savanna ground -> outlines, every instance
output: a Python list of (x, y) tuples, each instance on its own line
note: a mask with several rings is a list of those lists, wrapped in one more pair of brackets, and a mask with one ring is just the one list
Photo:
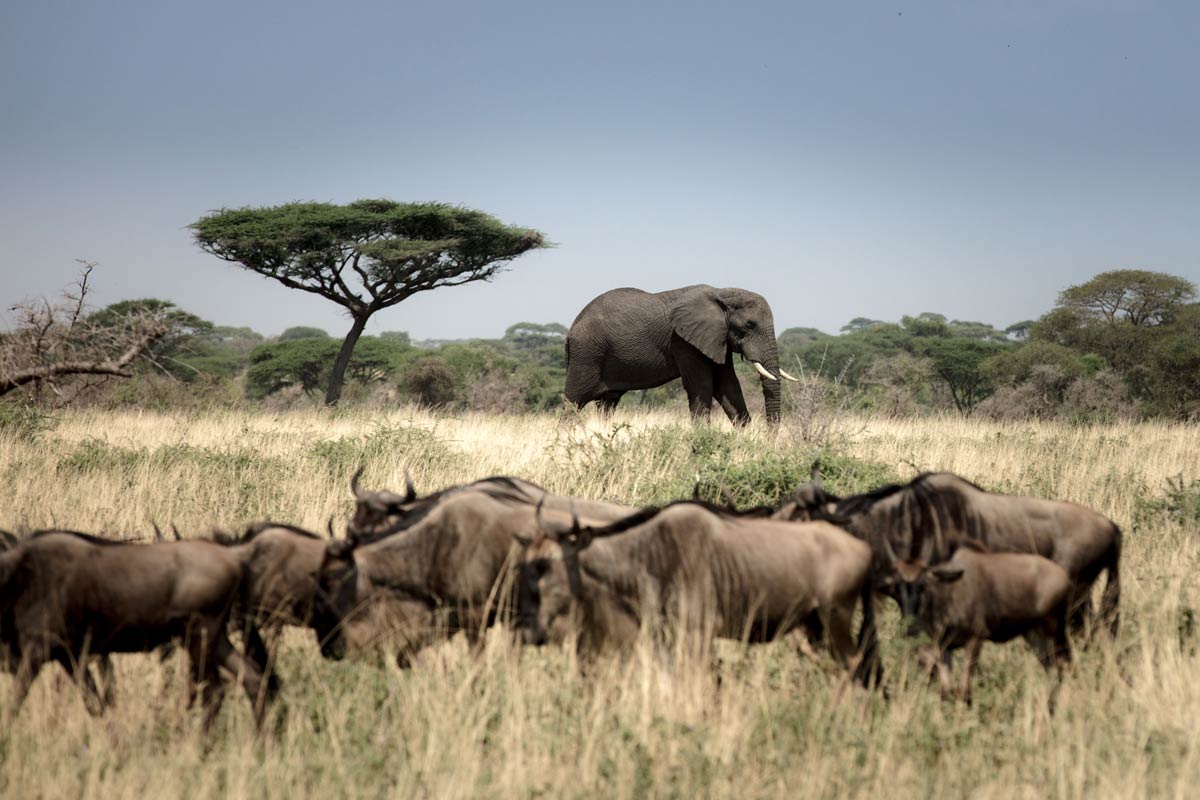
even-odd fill
[[(992, 489), (1077, 500), (1114, 518), (1125, 531), (1121, 637), (1078, 654), (1053, 717), (1046, 710), (1048, 680), (1022, 643), (984, 647), (973, 707), (947, 704), (913, 667), (912, 642), (897, 637), (894, 611), (883, 622), (890, 700), (852, 693), (837, 704), (832, 664), (803, 660), (784, 643), (750, 649), (722, 646), (719, 683), (708, 671), (677, 668), (645, 651), (601, 665), (584, 676), (564, 650), (519, 651), (493, 634), (482, 659), (473, 659), (460, 639), (435, 648), (407, 673), (377, 655), (336, 663), (321, 660), (310, 635), (291, 635), (281, 663), (284, 708), (271, 733), (256, 739), (245, 698), (231, 691), (213, 736), (200, 735), (198, 713), (182, 709), (182, 662), (138, 655), (118, 657), (118, 706), (100, 721), (88, 718), (78, 694), (57, 669), (46, 669), (16, 720), (9, 717), (6, 677), (0, 680), (0, 797), (580, 796), (1095, 797), (1189, 796), (1200, 783), (1200, 675), (1193, 609), (1199, 607), (1197, 497), (1168, 481), (1200, 478), (1200, 427), (1145, 423), (1087, 427), (1046, 424), (1002, 425), (948, 418), (901, 421), (846, 419), (824, 453), (831, 489), (851, 492), (927, 470), (953, 470)], [(152, 519), (194, 535), (267, 517), (322, 529), (331, 514), (342, 524), (351, 509), (347, 478), (362, 463), (367, 486), (400, 488), (408, 466), (422, 491), (501, 472), (532, 479), (557, 492), (642, 504), (688, 495), (697, 478), (709, 495), (725, 482), (743, 502), (759, 502), (804, 475), (817, 451), (790, 430), (694, 428), (675, 414), (496, 416), (445, 416), (407, 408), (384, 416), (365, 412), (207, 415), (63, 412), (45, 428), (33, 417), (0, 428), (0, 528), (60, 526), (146, 537)]]

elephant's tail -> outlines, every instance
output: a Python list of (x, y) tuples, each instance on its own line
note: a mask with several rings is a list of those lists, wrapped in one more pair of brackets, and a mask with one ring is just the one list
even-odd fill
[(569, 368), (570, 360), (570, 337), (568, 336), (564, 338), (564, 345), (566, 364)]

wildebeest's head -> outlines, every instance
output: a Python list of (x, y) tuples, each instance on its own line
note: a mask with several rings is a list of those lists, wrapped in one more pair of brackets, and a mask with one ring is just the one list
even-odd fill
[(774, 518), (790, 521), (832, 520), (836, 515), (836, 506), (839, 498), (831, 494), (824, 489), (819, 471), (819, 461), (813, 463), (810, 483), (799, 485), (791, 496), (779, 508), (773, 515)]
[(883, 537), (882, 542), (891, 568), (890, 573), (879, 580), (878, 588), (896, 599), (904, 615), (918, 621), (925, 622), (931, 617), (933, 596), (943, 585), (955, 582), (962, 577), (964, 571), (962, 566), (947, 562), (930, 563), (931, 550), (927, 548), (914, 558), (902, 559), (897, 557), (887, 537)]
[(357, 596), (358, 570), (354, 555), (355, 541), (351, 540), (333, 540), (328, 542), (322, 562), (316, 577), (317, 587), (313, 604), (312, 625), (317, 634), (323, 656), (336, 660), (344, 659), (346, 652), (345, 624), (348, 617), (352, 615), (358, 605)]
[(579, 519), (573, 509), (570, 526), (546, 522), (542, 515), (542, 503), (539, 502), (535, 516), (535, 528), (531, 536), (514, 535), (523, 550), (521, 557), (518, 592), (518, 617), (525, 642), (538, 645), (563, 641), (577, 630), (578, 604), (582, 591), (578, 554), (591, 543), (591, 533), (580, 526)]
[(410, 473), (405, 472), (406, 493), (402, 495), (386, 490), (366, 490), (361, 487), (359, 481), (364, 468), (360, 467), (352, 476), (351, 487), (356, 503), (355, 511), (348, 528), (350, 535), (358, 537), (374, 537), (382, 535), (399, 525), (418, 498)]

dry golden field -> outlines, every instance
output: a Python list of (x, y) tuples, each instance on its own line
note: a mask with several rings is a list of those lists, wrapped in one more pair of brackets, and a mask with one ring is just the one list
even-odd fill
[[(1023, 643), (984, 647), (973, 707), (946, 704), (913, 667), (912, 643), (893, 636), (895, 612), (886, 611), (884, 653), (891, 699), (858, 693), (835, 702), (833, 665), (802, 660), (783, 644), (754, 648), (724, 645), (718, 676), (699, 670), (677, 671), (645, 651), (581, 674), (571, 655), (560, 650), (518, 650), (497, 634), (477, 661), (459, 639), (432, 649), (407, 673), (374, 654), (338, 663), (322, 661), (310, 635), (291, 634), (280, 669), (286, 685), (272, 731), (256, 738), (245, 699), (231, 692), (212, 737), (199, 733), (199, 713), (182, 709), (182, 660), (136, 655), (118, 657), (118, 706), (100, 721), (88, 717), (78, 693), (58, 668), (46, 669), (18, 717), (10, 718), (6, 677), (0, 677), (0, 797), (448, 797), (711, 796), (1069, 798), (1194, 796), (1200, 789), (1200, 672), (1193, 610), (1200, 607), (1196, 516), (1166, 509), (1170, 478), (1200, 479), (1200, 427), (1142, 423), (1087, 427), (1041, 424), (1002, 425), (948, 418), (899, 421), (847, 419), (832, 449), (837, 458), (878, 463), (880, 473), (906, 479), (921, 470), (953, 470), (989, 488), (1076, 500), (1111, 516), (1125, 531), (1121, 637), (1077, 654), (1053, 717), (1046, 712), (1048, 681)], [(363, 412), (172, 414), (62, 412), (47, 431), (0, 428), (0, 527), (18, 529), (57, 525), (116, 535), (149, 535), (151, 521), (177, 525), (187, 536), (267, 517), (321, 529), (331, 514), (343, 522), (351, 509), (347, 478), (362, 462), (367, 486), (401, 487), (406, 466), (422, 492), (496, 473), (521, 475), (557, 492), (642, 504), (690, 488), (697, 473), (739, 466), (742, 475), (811, 462), (814, 449), (791, 431), (695, 429), (678, 415), (623, 412), (608, 421), (593, 415), (451, 416), (403, 408), (387, 415)]]

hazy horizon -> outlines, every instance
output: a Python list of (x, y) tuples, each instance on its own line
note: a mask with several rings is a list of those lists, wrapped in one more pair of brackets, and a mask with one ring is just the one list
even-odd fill
[(495, 338), (516, 321), (569, 323), (592, 296), (621, 285), (658, 290), (694, 283), (747, 287), (768, 297), (778, 328), (813, 327), (833, 333), (855, 316), (892, 320), (926, 310), (1003, 327), (1051, 309), (1058, 291), (1108, 269), (1151, 269), (1200, 281), (1200, 108), (1193, 89), (1200, 70), (1200, 6), (1179, 2), (1013, 0), (994, 4), (737, 5), (615, 3), (577, 8), (555, 3), (412, 5), (349, 3), (319, 10), (275, 3), (186, 6), (131, 2), (84, 7), (45, 2), (0, 10), (0, 177), (0, 301), (54, 295), (76, 275), (76, 257), (97, 261), (95, 302), (159, 296), (220, 325), (247, 325), (270, 336), (294, 325), (314, 325), (340, 337), (350, 325), (337, 306), (220, 261), (196, 249), (186, 226), (214, 208), (381, 197), (460, 203), (542, 231), (559, 246), (520, 258), (493, 282), (420, 294), (374, 317), (367, 333), (406, 329), (414, 339)]

